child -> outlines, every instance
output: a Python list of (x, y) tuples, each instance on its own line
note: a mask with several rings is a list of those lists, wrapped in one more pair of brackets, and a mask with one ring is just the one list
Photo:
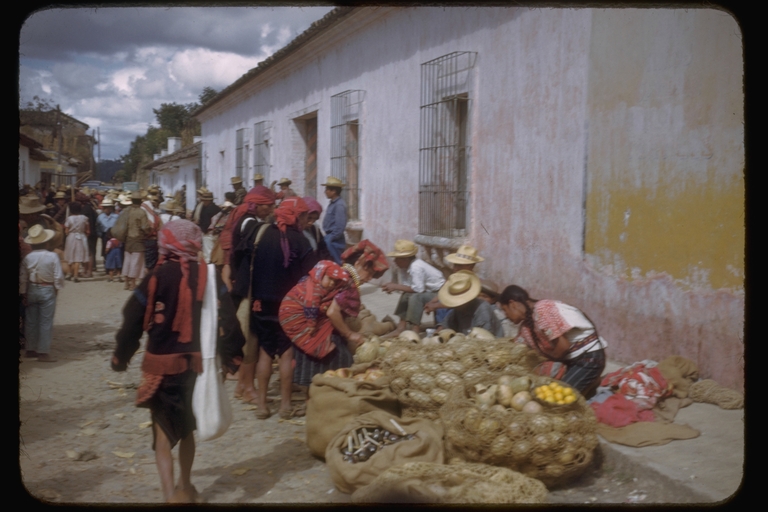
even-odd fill
[(116, 274), (119, 282), (123, 281), (121, 274), (120, 275), (123, 263), (122, 252), (122, 243), (117, 239), (112, 236), (111, 228), (107, 232), (107, 236), (108, 240), (106, 246), (105, 268), (109, 275), (108, 282), (112, 282)]

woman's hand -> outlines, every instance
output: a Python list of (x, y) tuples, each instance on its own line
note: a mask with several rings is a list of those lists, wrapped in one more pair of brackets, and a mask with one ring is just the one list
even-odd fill
[(565, 356), (569, 349), (571, 344), (565, 336), (561, 336), (551, 341), (555, 345), (550, 349), (542, 351), (553, 359), (561, 359)]
[(353, 352), (360, 346), (365, 342), (365, 338), (359, 333), (351, 332), (347, 339), (351, 348), (354, 348)]

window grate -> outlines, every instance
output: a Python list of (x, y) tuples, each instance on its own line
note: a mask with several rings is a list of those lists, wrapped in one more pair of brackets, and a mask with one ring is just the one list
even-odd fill
[(245, 145), (245, 128), (236, 131), (236, 145), (235, 158), (236, 162), (235, 169), (235, 175), (245, 181), (245, 176), (247, 167), (247, 151)]
[(348, 220), (360, 220), (360, 214), (359, 201), (360, 197), (359, 174), (359, 160), (360, 114), (365, 92), (360, 90), (348, 90), (331, 97), (331, 176), (339, 178), (346, 185), (342, 190), (342, 197), (347, 204)]
[(470, 153), (468, 123), (470, 100), (468, 94), (470, 74), (476, 57), (476, 52), (455, 52), (422, 64), (421, 81), (419, 186), (419, 233), (423, 235), (453, 238), (466, 236), (468, 221), (468, 162)]
[(270, 132), (272, 125), (272, 121), (262, 121), (254, 125), (254, 174), (260, 174), (264, 176), (264, 183), (269, 185), (270, 181), (270, 159), (269, 144)]

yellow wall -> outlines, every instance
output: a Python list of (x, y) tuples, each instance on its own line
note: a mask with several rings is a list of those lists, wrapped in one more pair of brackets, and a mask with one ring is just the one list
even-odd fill
[(714, 10), (642, 10), (595, 10), (591, 39), (588, 111), (588, 141), (585, 251), (604, 270), (628, 277), (644, 277), (656, 273), (667, 273), (684, 287), (742, 290), (744, 269), (744, 170), (742, 66), (740, 29), (728, 14)]

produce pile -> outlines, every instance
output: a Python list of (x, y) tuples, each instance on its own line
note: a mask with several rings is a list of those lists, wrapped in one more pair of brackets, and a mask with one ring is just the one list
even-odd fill
[[(560, 484), (581, 473), (591, 462), (598, 442), (594, 413), (580, 394), (568, 386), (550, 378), (531, 375), (515, 379), (508, 375), (472, 386), (467, 384), (452, 389), (446, 404), (439, 410), (446, 434), (446, 452), (449, 460), (486, 463), (509, 468), (542, 481), (549, 486)], [(555, 392), (574, 397), (568, 404), (561, 398), (562, 405), (548, 397)]]
[(441, 333), (441, 337), (426, 338), (419, 343), (410, 338), (407, 332), (393, 340), (380, 357), (380, 368), (391, 377), (390, 386), (402, 404), (404, 417), (419, 416), (435, 420), (439, 418), (439, 409), (447, 402), (450, 389), (459, 384), (474, 384), (501, 375), (524, 376), (541, 360), (536, 353), (524, 345), (502, 338), (496, 339), (491, 336), (489, 340), (476, 336), (467, 336), (450, 331)]

